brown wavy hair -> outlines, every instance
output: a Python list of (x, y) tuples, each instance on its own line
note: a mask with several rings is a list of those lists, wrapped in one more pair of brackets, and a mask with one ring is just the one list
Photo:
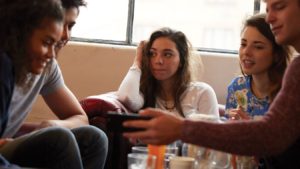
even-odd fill
[(189, 67), (189, 63), (190, 51), (191, 46), (189, 42), (184, 33), (180, 31), (174, 30), (170, 28), (162, 28), (152, 33), (145, 47), (143, 56), (142, 65), (142, 73), (140, 83), (140, 91), (143, 93), (145, 102), (144, 104), (144, 108), (149, 107), (155, 107), (156, 100), (156, 96), (160, 94), (162, 89), (159, 82), (155, 79), (150, 70), (150, 58), (151, 54), (150, 50), (154, 41), (159, 38), (164, 37), (168, 38), (175, 43), (180, 56), (180, 66), (177, 71), (175, 75), (175, 81), (173, 87), (172, 93), (174, 100), (173, 99), (176, 109), (178, 110), (179, 114), (183, 116), (183, 113), (181, 104), (180, 97), (187, 87), (191, 80), (191, 75)]
[[(249, 26), (254, 27), (265, 37), (272, 43), (273, 57), (273, 62), (271, 66), (268, 71), (268, 75), (270, 82), (270, 84), (268, 94), (269, 97), (271, 102), (272, 102), (275, 97), (280, 89), (284, 73), (291, 59), (292, 53), (289, 47), (284, 45), (280, 45), (276, 43), (275, 38), (271, 30), (269, 25), (265, 20), (266, 14), (259, 14), (251, 16), (248, 20), (245, 21), (243, 30), (247, 27)], [(243, 72), (242, 73), (245, 75)]]
[[(28, 42), (34, 30), (40, 28), (42, 22), (46, 19), (51, 19), (63, 23), (64, 16), (63, 11), (60, 0), (31, 0), (27, 1), (21, 0), (0, 0), (0, 20), (1, 24), (0, 29), (0, 48), (10, 56), (14, 65), (15, 73), (15, 81), (17, 85), (27, 88), (31, 85), (34, 79), (34, 75), (31, 74), (29, 69), (30, 63), (27, 50)], [(50, 66), (48, 63), (48, 69)]]

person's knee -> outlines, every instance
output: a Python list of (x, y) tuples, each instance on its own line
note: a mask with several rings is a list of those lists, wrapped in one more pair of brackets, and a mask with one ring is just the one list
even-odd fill
[(56, 144), (59, 145), (63, 145), (63, 143), (68, 144), (71, 142), (73, 143), (75, 140), (75, 138), (71, 131), (68, 129), (60, 127), (52, 127), (48, 128), (42, 129), (41, 133), (38, 135), (40, 135), (40, 139), (44, 139), (46, 143), (54, 145)]
[(77, 128), (72, 130), (78, 142), (82, 143), (87, 145), (96, 144), (106, 149), (108, 148), (108, 139), (105, 133), (100, 129), (96, 127), (92, 126), (82, 126), (84, 127)]
[(51, 128), (46, 128), (43, 133), (45, 136), (46, 134), (48, 138), (51, 137), (49, 138), (65, 139), (71, 137), (72, 137), (72, 132), (68, 129), (60, 127), (49, 127)]

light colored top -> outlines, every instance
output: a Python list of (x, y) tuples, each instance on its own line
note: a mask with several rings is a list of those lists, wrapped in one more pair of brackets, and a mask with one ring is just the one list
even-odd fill
[[(211, 86), (205, 83), (201, 82), (191, 82), (184, 93), (182, 94), (181, 99), (180, 97), (184, 116), (187, 117), (194, 113), (198, 113), (212, 115), (219, 117), (217, 98), (215, 93)], [(144, 100), (143, 95), (140, 91), (140, 84), (141, 70), (135, 67), (131, 67), (122, 82), (117, 92), (118, 99), (127, 107), (133, 111), (137, 111), (142, 108), (144, 104)], [(166, 110), (166, 109), (163, 103), (165, 101), (157, 97), (156, 100), (156, 107), (161, 109)], [(178, 111), (176, 109), (171, 112), (179, 115)]]
[(11, 102), (9, 109), (9, 117), (8, 121), (7, 126), (4, 132), (3, 137), (13, 137), (19, 129), (26, 118), (28, 114), (31, 110), (33, 104), (37, 98), (39, 94), (46, 95), (54, 91), (59, 87), (63, 86), (64, 84), (63, 78), (59, 67), (55, 59), (53, 59), (50, 70), (45, 70), (41, 75), (37, 75), (32, 85), (26, 92), (21, 88), (19, 86), (15, 85)]

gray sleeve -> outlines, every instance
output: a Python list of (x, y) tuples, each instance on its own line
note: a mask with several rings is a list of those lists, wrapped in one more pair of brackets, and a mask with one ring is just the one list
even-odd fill
[(41, 95), (46, 95), (54, 91), (58, 88), (64, 85), (64, 82), (62, 74), (58, 64), (56, 60), (57, 59), (53, 59), (53, 61), (52, 61), (49, 69), (45, 71), (48, 71), (49, 72), (46, 72), (47, 78), (40, 92)]

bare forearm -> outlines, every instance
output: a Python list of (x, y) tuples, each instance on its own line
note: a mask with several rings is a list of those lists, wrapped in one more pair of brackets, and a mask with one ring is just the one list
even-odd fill
[(39, 128), (43, 128), (53, 126), (58, 126), (63, 127), (70, 128), (70, 129), (82, 126), (87, 125), (89, 124), (87, 116), (83, 115), (75, 115), (73, 116), (65, 119), (51, 120), (47, 120), (40, 123)]

